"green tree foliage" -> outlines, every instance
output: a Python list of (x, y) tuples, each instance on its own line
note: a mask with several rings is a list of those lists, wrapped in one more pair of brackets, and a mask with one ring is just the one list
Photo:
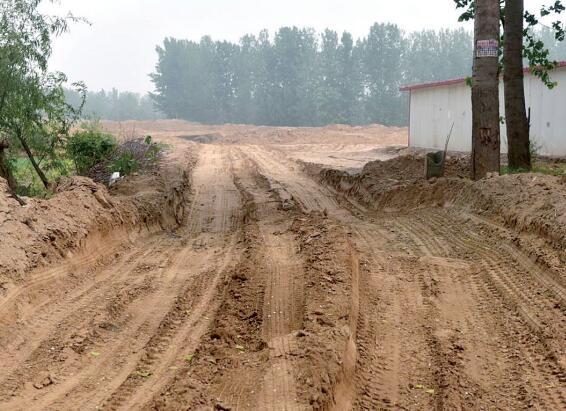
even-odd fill
[(321, 42), (320, 51), (317, 56), (317, 65), (320, 69), (317, 87), (318, 92), (315, 96), (317, 99), (316, 105), (319, 116), (319, 120), (323, 123), (330, 123), (334, 121), (336, 115), (340, 116), (340, 107), (342, 104), (342, 92), (341, 87), (342, 75), (338, 35), (336, 31), (326, 30), (321, 36)]
[[(557, 51), (561, 49), (560, 44), (566, 39), (566, 26), (559, 16), (566, 11), (566, 7), (562, 4), (562, 0), (549, 0), (550, 5), (541, 7), (535, 14), (525, 9), (524, 14), (525, 27), (523, 33), (524, 42), (523, 49), (523, 56), (526, 62), (529, 66), (532, 74), (540, 78), (542, 82), (551, 89), (557, 84), (551, 80), (550, 71), (556, 67), (557, 61), (561, 56)], [(453, 0), (457, 8), (465, 9), (459, 18), (460, 21), (468, 21), (474, 19), (475, 13), (475, 0)], [(551, 23), (551, 27), (543, 26), (540, 20), (548, 16), (553, 16), (557, 19)], [(501, 18), (503, 23), (505, 15), (505, 0), (500, 0)], [(504, 45), (504, 39), (502, 38), (501, 44)]]
[[(535, 28), (540, 23), (540, 19), (552, 14), (559, 15), (565, 11), (566, 9), (560, 0), (555, 0), (553, 4), (549, 6), (543, 6), (537, 15), (525, 10), (524, 16), (527, 26), (523, 34), (525, 42), (523, 49), (523, 56), (528, 60), (530, 67), (532, 73), (540, 78), (549, 88), (553, 88), (557, 84), (550, 79), (549, 71), (556, 67), (557, 62), (551, 58), (548, 46), (539, 38), (537, 38)], [(554, 40), (560, 42), (564, 41), (566, 35), (564, 22), (557, 20), (552, 23), (552, 30), (554, 34)]]
[[(47, 62), (51, 52), (51, 42), (54, 37), (66, 31), (69, 21), (77, 20), (71, 16), (64, 18), (42, 14), (39, 10), (41, 0), (3, 0), (0, 5), (0, 137), (6, 140), (12, 153), (24, 152), (45, 187), (50, 186), (46, 173), (50, 168), (62, 166), (58, 155), (71, 126), (76, 119), (81, 108), (81, 103), (76, 110), (66, 102), (63, 87), (67, 80), (63, 73), (49, 73)], [(84, 92), (84, 85), (75, 84), (78, 93)]]
[(207, 123), (251, 123), (269, 125), (290, 125), (315, 126), (333, 123), (362, 124), (377, 122), (389, 125), (400, 125), (406, 122), (405, 97), (399, 91), (399, 86), (405, 83), (428, 81), (466, 75), (471, 71), (472, 36), (463, 30), (425, 31), (406, 35), (394, 24), (374, 24), (366, 37), (355, 41), (351, 34), (327, 30), (319, 34), (308, 28), (282, 27), (271, 37), (265, 29), (257, 36), (245, 35), (238, 44), (215, 41), (206, 36), (199, 42), (168, 38), (157, 48), (158, 60), (152, 79), (155, 85), (155, 93), (151, 95), (158, 109), (170, 118), (179, 118)]
[(410, 83), (433, 81), (437, 79), (448, 79), (469, 75), (472, 62), (473, 48), (473, 43), (470, 33), (461, 28), (457, 30), (442, 30), (438, 31), (428, 30), (412, 33), (407, 37), (408, 42), (404, 66), (406, 70), (405, 79)]
[(388, 24), (375, 24), (370, 29), (369, 35), (359, 45), (362, 57), (361, 62), (363, 77), (362, 82), (365, 92), (365, 107), (366, 122), (385, 124), (401, 124), (406, 116), (403, 106), (403, 101), (400, 97), (399, 89), (402, 79), (402, 61), (405, 43), (401, 31), (396, 25)]
[(68, 156), (74, 163), (77, 173), (84, 176), (92, 167), (108, 157), (117, 147), (117, 140), (110, 134), (102, 132), (97, 123), (85, 123), (80, 130), (74, 132), (67, 142), (66, 149)]
[(561, 41), (556, 39), (556, 35), (555, 30), (549, 27), (542, 26), (538, 31), (533, 33), (535, 39), (541, 41), (549, 51), (549, 59), (553, 61), (566, 61), (566, 41)]

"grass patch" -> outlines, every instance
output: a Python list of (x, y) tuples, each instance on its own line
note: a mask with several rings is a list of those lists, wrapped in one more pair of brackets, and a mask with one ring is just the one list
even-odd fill
[(530, 172), (556, 176), (566, 175), (566, 163), (548, 163), (550, 164), (542, 163), (534, 164), (532, 170), (522, 169), (516, 169), (505, 166), (501, 167), (501, 175), (512, 174), (526, 173)]
[[(21, 196), (32, 197), (39, 197), (46, 198), (50, 197), (53, 193), (45, 189), (41, 181), (27, 157), (19, 157), (8, 160), (17, 184), (16, 193)], [(59, 161), (58, 167), (50, 167), (46, 170), (44, 169), (46, 175), (49, 181), (55, 181), (63, 176), (67, 176), (73, 173), (74, 169), (74, 163), (69, 159), (64, 159)]]

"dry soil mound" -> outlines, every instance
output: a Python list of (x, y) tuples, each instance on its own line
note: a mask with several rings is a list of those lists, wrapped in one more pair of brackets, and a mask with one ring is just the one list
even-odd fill
[(424, 181), (424, 158), (420, 155), (409, 155), (386, 161), (369, 162), (357, 176), (334, 170), (322, 170), (320, 174), (323, 181), (338, 190), (377, 210), (399, 211), (426, 206), (457, 206), (475, 213), (486, 214), (502, 219), (504, 223), (520, 232), (531, 232), (547, 239), (557, 247), (566, 248), (566, 179), (558, 177), (534, 173), (501, 176), (475, 182), (467, 179), (468, 160), (464, 157), (455, 157), (448, 159), (446, 178)]
[[(339, 190), (355, 196), (367, 203), (374, 203), (378, 196), (393, 190), (408, 186), (423, 180), (424, 170), (424, 156), (420, 154), (408, 154), (384, 161), (377, 160), (367, 163), (359, 173), (353, 175), (349, 173), (333, 169), (318, 169), (324, 182), (333, 186)], [(446, 176), (463, 178), (468, 175), (468, 158), (464, 156), (447, 157)], [(310, 165), (304, 165), (306, 171), (311, 173), (317, 170), (316, 166)]]
[(85, 177), (74, 177), (62, 182), (58, 187), (54, 196), (49, 199), (29, 199), (26, 206), (22, 207), (8, 195), (6, 182), (0, 178), (0, 234), (2, 249), (0, 256), (0, 284), (4, 281), (18, 281), (30, 270), (54, 261), (82, 248), (91, 237), (102, 238), (126, 231), (133, 232), (154, 226), (172, 228), (183, 211), (183, 198), (189, 187), (187, 174), (178, 168), (175, 172), (171, 167), (164, 167), (158, 174), (133, 177), (121, 182), (117, 187), (113, 188), (114, 195), (110, 195), (108, 188)]

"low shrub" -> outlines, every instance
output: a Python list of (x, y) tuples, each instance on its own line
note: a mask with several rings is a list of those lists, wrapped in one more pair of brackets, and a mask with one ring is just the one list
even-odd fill
[(109, 172), (120, 172), (121, 175), (127, 175), (137, 171), (140, 167), (140, 163), (134, 158), (134, 154), (130, 152), (123, 152), (113, 161), (109, 168)]
[(99, 163), (111, 156), (118, 146), (116, 139), (113, 135), (103, 132), (97, 123), (88, 123), (83, 125), (82, 129), (74, 133), (69, 139), (66, 146), (68, 156), (73, 160), (78, 175), (87, 175), (90, 169)]
[(88, 176), (97, 182), (108, 183), (111, 175), (115, 172), (119, 172), (121, 177), (139, 171), (146, 171), (151, 170), (155, 167), (161, 156), (164, 146), (153, 142), (150, 136), (143, 138), (131, 138), (126, 140), (119, 144), (116, 148), (105, 160), (98, 163), (89, 170)]

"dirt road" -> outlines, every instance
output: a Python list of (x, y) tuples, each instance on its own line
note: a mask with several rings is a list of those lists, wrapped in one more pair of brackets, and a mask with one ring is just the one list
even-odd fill
[(200, 144), (197, 164), (192, 173), (192, 193), (186, 197), (187, 211), (182, 227), (172, 232), (152, 232), (130, 241), (126, 234), (90, 244), (89, 251), (34, 273), (23, 284), (0, 299), (0, 364), (0, 410), (170, 409), (267, 410), (338, 409), (538, 409), (553, 410), (566, 409), (566, 291), (564, 278), (535, 262), (513, 242), (508, 229), (459, 208), (423, 207), (407, 212), (373, 212), (308, 177), (291, 157), (266, 144)]

